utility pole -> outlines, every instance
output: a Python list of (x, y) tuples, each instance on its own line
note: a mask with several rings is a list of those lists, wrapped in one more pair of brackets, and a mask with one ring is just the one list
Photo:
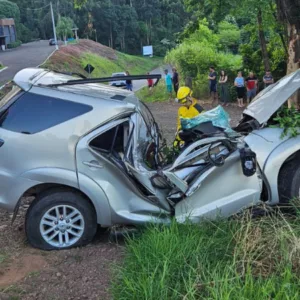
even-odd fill
[(97, 39), (97, 30), (95, 28), (95, 38), (96, 42), (98, 42)]
[(56, 50), (60, 49), (58, 47), (57, 37), (56, 34), (56, 30), (54, 16), (53, 11), (52, 2), (50, 2), (51, 15), (52, 19), (53, 29), (54, 36), (56, 48)]

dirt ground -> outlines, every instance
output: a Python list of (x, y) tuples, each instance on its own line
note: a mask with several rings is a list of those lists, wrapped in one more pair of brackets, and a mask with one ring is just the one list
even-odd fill
[[(114, 265), (122, 260), (122, 255), (124, 248), (124, 244), (112, 242), (107, 231), (100, 228), (93, 242), (93, 243), (85, 247), (62, 251), (58, 251), (46, 252), (31, 248), (26, 241), (24, 230), (24, 218), (29, 202), (22, 206), (15, 222), (11, 226), (11, 214), (0, 210), (0, 300), (11, 299), (22, 299), (26, 300), (39, 299), (47, 300), (62, 299), (100, 299), (102, 300), (111, 299), (110, 290), (110, 282), (113, 275), (113, 269)], [(178, 105), (171, 105), (167, 103), (151, 103), (149, 106), (163, 130), (163, 133), (170, 141), (174, 136), (176, 125), (176, 114), (178, 109)], [(243, 110), (233, 105), (226, 108), (232, 119), (232, 125), (236, 124)], [(211, 109), (210, 104), (204, 104), (205, 109)]]

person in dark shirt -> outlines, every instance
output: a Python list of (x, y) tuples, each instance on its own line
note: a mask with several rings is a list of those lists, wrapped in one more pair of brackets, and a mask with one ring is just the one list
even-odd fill
[(258, 82), (256, 77), (253, 72), (250, 72), (248, 77), (246, 78), (245, 83), (246, 81), (247, 95), (247, 103), (249, 104), (254, 97), (255, 97), (257, 92), (257, 88)]
[(179, 88), (179, 75), (175, 67), (174, 69), (173, 67), (172, 71), (173, 73), (172, 80), (175, 93), (175, 97), (176, 96)]
[(270, 71), (268, 70), (267, 69), (266, 73), (263, 78), (263, 81), (265, 85), (265, 88), (270, 85), (274, 83), (274, 81), (273, 76), (272, 76)]
[[(126, 80), (126, 89), (132, 91), (132, 86), (133, 88), (132, 84), (132, 80)], [(129, 76), (130, 75), (128, 71), (126, 71), (126, 76)]]
[(209, 81), (210, 95), (212, 99), (212, 105), (217, 99), (217, 73), (215, 71), (214, 67), (211, 66), (210, 68), (210, 72), (208, 77)]

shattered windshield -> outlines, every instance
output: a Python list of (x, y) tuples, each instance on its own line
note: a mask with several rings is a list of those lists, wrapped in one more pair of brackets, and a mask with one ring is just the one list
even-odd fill
[(147, 106), (142, 102), (140, 102), (141, 106), (140, 104), (140, 110), (145, 122), (146, 122), (147, 127), (151, 128), (155, 123), (154, 117), (153, 116)]

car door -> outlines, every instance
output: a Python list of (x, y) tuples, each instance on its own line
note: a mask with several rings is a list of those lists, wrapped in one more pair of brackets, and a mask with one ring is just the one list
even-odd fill
[(156, 202), (142, 193), (137, 184), (128, 173), (125, 161), (125, 155), (129, 147), (128, 143), (131, 138), (135, 126), (130, 117), (119, 120), (112, 121), (89, 134), (81, 139), (78, 143), (76, 149), (76, 162), (79, 186), (81, 190), (94, 200), (93, 202), (99, 204), (99, 210), (102, 214), (99, 219), (99, 223), (103, 225), (103, 218), (107, 225), (118, 223), (136, 223), (149, 221), (154, 217), (170, 213), (165, 209), (158, 206)]

